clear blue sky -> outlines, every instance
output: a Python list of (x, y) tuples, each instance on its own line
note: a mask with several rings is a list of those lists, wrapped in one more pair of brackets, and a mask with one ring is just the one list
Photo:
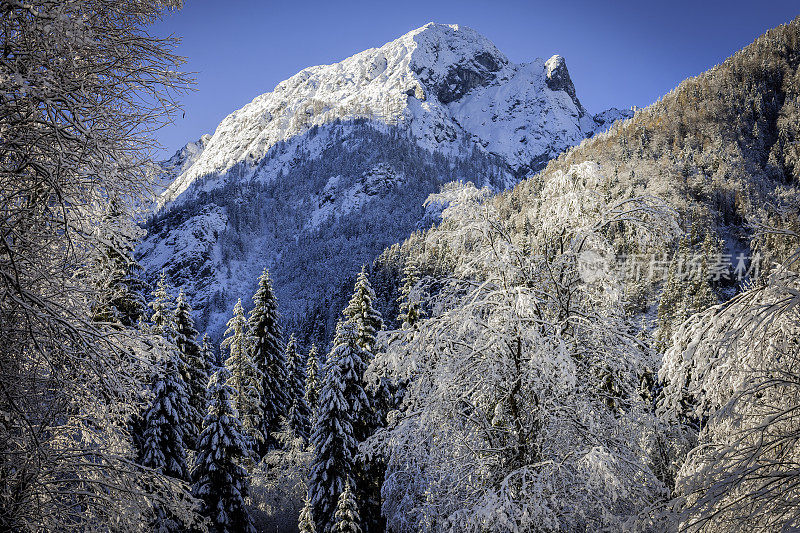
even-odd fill
[(524, 62), (558, 53), (565, 57), (580, 100), (592, 114), (611, 107), (646, 106), (676, 86), (683, 79), (706, 70), (749, 43), (766, 30), (800, 15), (798, 0), (661, 1), (657, 2), (624, 0), (566, 1), (457, 0), (435, 1), (401, 0), (390, 1), (307, 0), (283, 2), (251, 0), (185, 0), (185, 8), (172, 14), (154, 28), (155, 35), (175, 34), (183, 39), (178, 52), (189, 59), (186, 68), (196, 73), (196, 91), (182, 98), (186, 116), (158, 133), (166, 155), (205, 133), (212, 133), (220, 121), (228, 114), (307, 66), (336, 62), (362, 50), (381, 45), (430, 21), (473, 27), (494, 42), (511, 61)]

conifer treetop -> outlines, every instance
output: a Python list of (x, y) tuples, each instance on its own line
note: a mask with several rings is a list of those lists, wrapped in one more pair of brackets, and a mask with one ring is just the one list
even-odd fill
[(369, 281), (365, 264), (359, 274), (356, 281), (353, 295), (343, 313), (347, 321), (355, 325), (358, 337), (358, 342), (361, 347), (371, 351), (375, 343), (375, 336), (383, 327), (383, 321), (381, 315), (374, 307), (375, 293)]

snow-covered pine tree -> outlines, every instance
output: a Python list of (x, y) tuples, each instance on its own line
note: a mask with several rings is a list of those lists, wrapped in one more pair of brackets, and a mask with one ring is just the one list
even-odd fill
[[(356, 364), (353, 368), (353, 377), (347, 382), (353, 386), (356, 382), (368, 399), (368, 406), (353, 419), (354, 436), (358, 442), (363, 442), (378, 428), (382, 426), (393, 396), (388, 381), (381, 379), (376, 386), (365, 389), (364, 372), (367, 366), (374, 356), (376, 334), (384, 327), (381, 315), (373, 306), (375, 294), (367, 276), (366, 267), (362, 267), (356, 282), (353, 295), (347, 307), (343, 311), (346, 321), (354, 326), (358, 345), (363, 349), (362, 364)], [(385, 468), (379, 457), (373, 455), (358, 459), (353, 476), (355, 485), (353, 489), (362, 503), (364, 523), (370, 531), (382, 531), (385, 526), (380, 514), (381, 501), (380, 492), (383, 481)]]
[[(142, 461), (143, 466), (149, 467), (161, 474), (183, 481), (189, 481), (189, 473), (184, 438), (187, 431), (186, 422), (189, 410), (188, 395), (185, 386), (180, 376), (174, 348), (168, 349), (169, 355), (162, 374), (153, 385), (153, 403), (144, 415), (144, 427)], [(156, 520), (153, 526), (157, 531), (171, 531), (180, 529), (179, 524), (168, 511), (156, 505)]]
[(360, 523), (361, 519), (359, 515), (357, 500), (355, 495), (351, 488), (349, 480), (345, 485), (345, 489), (340, 495), (335, 516), (335, 522), (333, 530), (334, 533), (361, 533), (362, 531)]
[(374, 307), (375, 293), (368, 278), (364, 265), (357, 278), (352, 296), (347, 307), (343, 310), (346, 320), (354, 324), (357, 332), (359, 345), (371, 353), (375, 343), (375, 336), (383, 327), (383, 321), (381, 315)]
[(418, 298), (414, 293), (414, 288), (419, 279), (419, 267), (416, 257), (410, 255), (406, 260), (403, 272), (402, 283), (398, 300), (400, 312), (398, 319), (403, 329), (413, 328), (422, 315)]
[(154, 333), (160, 334), (169, 340), (174, 341), (175, 331), (174, 314), (173, 310), (174, 306), (173, 298), (169, 291), (169, 286), (166, 277), (166, 272), (162, 271), (156, 287), (152, 294), (153, 298), (149, 306), (154, 310), (151, 319)]
[(229, 384), (231, 373), (224, 365), (218, 369), (211, 378), (208, 389), (209, 404), (203, 425), (203, 429), (198, 441), (198, 453), (194, 470), (192, 474), (193, 488), (193, 495), (202, 501), (200, 513), (211, 521), (210, 531), (224, 533), (255, 532), (245, 501), (247, 494), (247, 472), (243, 464), (249, 453), (249, 446), (232, 399), (235, 392)]
[(316, 345), (312, 344), (307, 357), (305, 401), (311, 411), (313, 420), (314, 414), (319, 402), (322, 384), (320, 380), (318, 351)]
[(354, 436), (354, 421), (357, 425), (369, 406), (360, 377), (363, 373), (365, 352), (358, 344), (358, 339), (354, 325), (348, 322), (340, 322), (337, 326), (337, 332), (332, 350), (328, 358), (323, 386), (321, 392), (312, 439), (314, 453), (309, 484), (309, 491), (313, 514), (319, 533), (331, 533), (335, 522), (335, 513), (339, 495), (344, 491), (347, 480), (354, 468), (358, 442)]
[(187, 419), (189, 412), (188, 391), (179, 371), (183, 362), (175, 344), (176, 330), (172, 299), (166, 280), (166, 275), (163, 271), (153, 295), (154, 299), (150, 305), (154, 311), (151, 320), (164, 358), (158, 366), (158, 372), (152, 384), (153, 400), (144, 417), (144, 449), (143, 460), (144, 464), (172, 477), (187, 480), (189, 475), (186, 467), (184, 441)]
[(293, 334), (286, 346), (286, 374), (289, 382), (288, 387), (291, 406), (287, 419), (290, 431), (295, 435), (302, 438), (304, 443), (308, 442), (309, 437), (311, 413), (305, 398), (306, 375), (305, 362), (297, 349), (297, 344)]
[(182, 357), (183, 363), (181, 370), (181, 375), (188, 388), (190, 412), (190, 432), (187, 436), (186, 441), (190, 449), (195, 449), (195, 441), (202, 428), (202, 422), (206, 407), (206, 390), (209, 378), (209, 365), (206, 355), (196, 341), (198, 333), (194, 326), (192, 311), (181, 290), (176, 301), (175, 314), (176, 345)]
[(306, 497), (304, 506), (300, 514), (299, 519), (298, 525), (299, 533), (316, 533), (316, 529), (314, 521), (312, 515), (311, 505), (310, 500)]
[[(152, 402), (143, 417), (142, 456), (142, 464), (153, 469), (161, 474), (183, 481), (189, 481), (185, 441), (187, 435), (191, 432), (189, 394), (180, 372), (183, 362), (180, 352), (175, 344), (175, 329), (174, 316), (170, 308), (171, 298), (168, 291), (165, 277), (163, 273), (156, 290), (153, 294), (155, 298), (151, 305), (154, 311), (152, 318), (157, 342), (156, 347), (161, 353), (161, 359), (158, 366), (159, 370), (153, 381), (152, 388)], [(179, 527), (176, 520), (165, 510), (156, 505), (156, 521), (153, 528), (161, 531), (175, 530)]]
[(281, 431), (282, 420), (286, 418), (291, 404), (286, 388), (286, 363), (281, 344), (281, 334), (277, 304), (268, 270), (264, 269), (259, 279), (258, 287), (253, 297), (254, 306), (250, 313), (248, 321), (248, 330), (251, 358), (258, 367), (261, 378), (260, 389), (263, 415), (260, 421), (259, 430), (264, 439), (258, 442), (256, 448), (258, 457), (263, 457), (269, 450), (279, 448), (279, 443), (275, 435)]
[(233, 317), (228, 321), (221, 348), (230, 350), (224, 365), (231, 371), (226, 383), (232, 387), (237, 410), (245, 432), (249, 435), (256, 446), (264, 441), (264, 435), (261, 429), (261, 421), (263, 417), (261, 398), (261, 385), (262, 377), (259, 367), (252, 358), (248, 344), (247, 331), (247, 323), (240, 298), (234, 308)]
[[(174, 301), (166, 277), (166, 272), (162, 271), (156, 286), (151, 294), (153, 298), (149, 305), (153, 311), (150, 320), (151, 324), (150, 331), (162, 343), (156, 348), (172, 355), (168, 357), (179, 357), (179, 354), (171, 354), (175, 349), (175, 336)], [(141, 411), (132, 417), (131, 424), (131, 430), (135, 446), (137, 450), (137, 459), (143, 464), (145, 449), (145, 433), (147, 429), (147, 413), (152, 408), (152, 404), (144, 406)], [(148, 377), (148, 386), (153, 392), (158, 381), (163, 378), (166, 371), (167, 361), (161, 361), (155, 354), (155, 350), (151, 350), (149, 354), (150, 361), (153, 365), (153, 374)]]

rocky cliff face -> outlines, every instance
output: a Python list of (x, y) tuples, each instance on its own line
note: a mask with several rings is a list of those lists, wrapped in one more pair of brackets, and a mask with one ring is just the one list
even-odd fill
[[(524, 64), (512, 64), (489, 40), (467, 27), (429, 23), (379, 48), (367, 50), (335, 64), (307, 68), (225, 118), (212, 136), (188, 145), (163, 165), (171, 180), (159, 200), (161, 208), (149, 225), (150, 233), (138, 253), (151, 273), (165, 268), (176, 283), (182, 285), (200, 314), (200, 326), (217, 332), (237, 297), (246, 295), (262, 267), (271, 266), (285, 311), (301, 323), (307, 308), (327, 299), (364, 263), (368, 263), (385, 247), (432, 220), (422, 209), (422, 200), (447, 180), (466, 179), (501, 190), (612, 121), (613, 116), (591, 117), (579, 102), (563, 58), (557, 56)], [(306, 276), (308, 270), (319, 270), (314, 279), (298, 282), (297, 275)], [(337, 249), (328, 246), (341, 235), (348, 236)], [(289, 268), (305, 268), (302, 274), (289, 276)]]

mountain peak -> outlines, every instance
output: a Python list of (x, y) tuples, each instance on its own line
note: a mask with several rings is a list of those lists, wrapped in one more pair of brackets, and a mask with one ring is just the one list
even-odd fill
[(585, 113), (584, 109), (577, 97), (574, 85), (572, 81), (567, 68), (566, 61), (561, 55), (556, 54), (549, 58), (545, 63), (546, 79), (546, 83), (549, 88), (554, 91), (564, 91), (570, 96), (578, 109)]
[(302, 136), (312, 128), (349, 120), (364, 119), (408, 130), (420, 146), (445, 153), (458, 153), (462, 142), (473, 143), (477, 149), (501, 157), (516, 176), (539, 167), (548, 159), (594, 132), (597, 126), (579, 103), (563, 57), (554, 56), (546, 62), (540, 58), (526, 64), (514, 64), (487, 38), (469, 27), (452, 24), (429, 23), (379, 47), (365, 50), (337, 63), (306, 68), (225, 118), (191, 164), (175, 166), (175, 179), (160, 198), (160, 206), (173, 201), (197, 179), (206, 176), (211, 177), (206, 187), (211, 187), (236, 165), (236, 175), (251, 179), (260, 171), (261, 163), (272, 147)]
[(471, 28), (464, 26), (433, 23), (429, 23), (424, 26), (406, 34), (398, 40), (411, 40), (415, 44), (411, 47), (410, 67), (441, 103), (446, 104), (456, 100), (477, 86), (484, 86), (495, 79), (495, 74), (508, 64), (508, 60), (491, 41)]

